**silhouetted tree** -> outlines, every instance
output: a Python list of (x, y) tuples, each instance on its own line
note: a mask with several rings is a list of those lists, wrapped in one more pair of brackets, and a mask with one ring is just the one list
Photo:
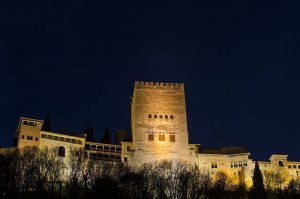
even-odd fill
[(84, 133), (87, 135), (86, 140), (90, 142), (93, 142), (94, 140), (94, 136), (93, 135), (94, 131), (93, 133), (93, 127), (88, 125), (87, 126)]
[(287, 188), (286, 190), (286, 194), (287, 194), (289, 198), (298, 199), (300, 198), (300, 183), (299, 179), (295, 180), (296, 179), (292, 179), (289, 183)]
[(258, 163), (256, 161), (255, 165), (253, 177), (253, 185), (249, 195), (249, 198), (253, 198), (254, 199), (259, 198), (263, 199), (266, 198), (266, 195), (264, 187), (263, 179), (261, 171), (260, 171)]
[(41, 130), (51, 132), (51, 123), (50, 118), (48, 115), (45, 119)]
[(104, 132), (104, 134), (101, 140), (101, 143), (105, 143), (110, 144), (111, 140), (110, 142), (110, 132), (108, 128), (106, 128)]
[(219, 171), (217, 171), (214, 175), (214, 177), (211, 190), (211, 197), (214, 198), (229, 198), (228, 193), (234, 189), (234, 185), (231, 178), (228, 175), (228, 174), (221, 170)]

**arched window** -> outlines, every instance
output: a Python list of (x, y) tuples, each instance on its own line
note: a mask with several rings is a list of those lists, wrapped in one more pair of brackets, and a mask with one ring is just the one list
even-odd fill
[(170, 119), (174, 119), (174, 116), (172, 115), (170, 115)]
[(159, 116), (162, 120), (163, 116), (162, 115)]
[(58, 152), (58, 156), (63, 157), (65, 157), (65, 148), (62, 146), (60, 146)]
[(168, 119), (168, 115), (165, 115), (165, 119)]
[(281, 160), (278, 162), (280, 167), (284, 167), (284, 165), (282, 161)]
[(157, 118), (157, 115), (154, 115), (154, 118)]
[(152, 115), (150, 114), (149, 113), (148, 118), (152, 118)]

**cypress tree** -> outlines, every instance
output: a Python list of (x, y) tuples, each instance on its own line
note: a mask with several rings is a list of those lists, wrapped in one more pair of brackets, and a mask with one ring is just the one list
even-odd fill
[(106, 128), (104, 132), (104, 134), (101, 140), (101, 143), (105, 143), (110, 144), (110, 132), (108, 128)]
[(94, 141), (93, 131), (93, 127), (90, 127), (88, 124), (84, 132), (87, 136), (87, 138), (86, 136), (87, 141), (92, 142)]
[(41, 130), (44, 131), (52, 132), (51, 131), (51, 123), (50, 118), (48, 115), (45, 119)]
[(253, 179), (253, 185), (250, 193), (250, 197), (248, 198), (252, 198), (254, 199), (258, 198), (262, 199), (266, 198), (266, 195), (264, 187), (262, 174), (259, 168), (257, 161), (256, 161), (254, 170)]

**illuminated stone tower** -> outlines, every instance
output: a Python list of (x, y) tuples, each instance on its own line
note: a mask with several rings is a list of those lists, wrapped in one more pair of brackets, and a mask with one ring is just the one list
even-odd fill
[(128, 155), (122, 157), (126, 157), (125, 162), (128, 158), (129, 163), (133, 165), (139, 165), (146, 162), (149, 162), (165, 160), (178, 160), (189, 161), (188, 135), (184, 88), (184, 84), (180, 83), (135, 82), (134, 90), (132, 99), (131, 110), (132, 139), (132, 143), (128, 143), (127, 149)]

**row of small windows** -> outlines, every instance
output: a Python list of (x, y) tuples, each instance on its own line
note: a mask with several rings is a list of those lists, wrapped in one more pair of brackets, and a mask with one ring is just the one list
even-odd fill
[(88, 150), (95, 150), (99, 151), (112, 152), (121, 152), (121, 147), (110, 146), (96, 145), (91, 144), (90, 146), (90, 144), (86, 144), (85, 147)]
[(231, 168), (243, 167), (247, 167), (247, 163), (231, 163)]
[(108, 154), (94, 153), (90, 153), (89, 158), (90, 156), (90, 160), (91, 159), (107, 160), (112, 160), (121, 161), (121, 156), (119, 155)]
[(298, 169), (296, 168), (300, 169), (300, 165), (288, 165), (289, 170), (290, 169), (294, 168), (292, 169)]
[(27, 121), (25, 120), (21, 123), (24, 125), (30, 126), (39, 127), (39, 125), (40, 123), (35, 122), (31, 121)]
[[(26, 139), (29, 140), (33, 140), (33, 136), (27, 136)], [(22, 135), (21, 138), (24, 139), (25, 139), (25, 135)], [(35, 141), (38, 141), (38, 137), (35, 137)]]
[(155, 115), (150, 114), (149, 113), (148, 118), (158, 118), (159, 117), (161, 119), (165, 118), (166, 119), (174, 119), (174, 116), (172, 115), (166, 115), (162, 116), (164, 115), (160, 115), (154, 114)]
[[(163, 134), (159, 134), (158, 139), (159, 137), (159, 141), (165, 141), (165, 135)], [(148, 134), (148, 141), (154, 141), (154, 134)], [(169, 135), (169, 141), (171, 142), (175, 142), (175, 135), (171, 134), (173, 135)]]
[[(161, 131), (163, 132), (157, 132), (160, 134), (165, 134), (165, 132)], [(149, 132), (151, 131), (148, 132), (146, 133), (153, 134), (156, 132)], [(169, 134), (175, 134), (175, 132), (169, 132)]]
[(63, 137), (55, 136), (51, 135), (41, 134), (41, 138), (53, 140), (58, 141), (71, 143), (76, 144), (82, 145), (82, 141), (80, 140), (72, 139)]

